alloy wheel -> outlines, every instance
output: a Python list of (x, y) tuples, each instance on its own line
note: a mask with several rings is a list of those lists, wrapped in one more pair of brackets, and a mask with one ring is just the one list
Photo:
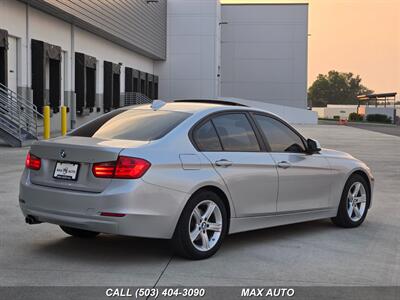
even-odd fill
[(347, 211), (348, 215), (353, 222), (358, 222), (363, 216), (365, 212), (366, 208), (366, 204), (367, 196), (366, 191), (364, 185), (360, 182), (354, 182), (351, 186), (348, 192), (347, 199)]
[(189, 231), (190, 239), (193, 245), (197, 250), (202, 251), (208, 251), (214, 247), (220, 239), (223, 225), (222, 223), (223, 221), (221, 211), (217, 204), (211, 200), (204, 200), (197, 205), (193, 210), (190, 217), (189, 226)]

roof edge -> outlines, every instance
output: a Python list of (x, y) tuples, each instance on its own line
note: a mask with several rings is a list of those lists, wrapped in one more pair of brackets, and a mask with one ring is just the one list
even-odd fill
[(221, 3), (221, 6), (253, 6), (260, 5), (264, 6), (279, 5), (302, 5), (309, 6), (309, 3)]

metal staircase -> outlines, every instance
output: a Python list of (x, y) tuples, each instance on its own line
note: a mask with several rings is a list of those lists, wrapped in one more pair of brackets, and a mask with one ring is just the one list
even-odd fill
[(20, 147), (28, 145), (33, 141), (38, 139), (38, 118), (44, 118), (42, 114), (38, 112), (37, 107), (19, 95), (2, 84), (0, 84), (0, 139), (2, 139), (10, 145), (14, 147)]
[(128, 106), (140, 104), (145, 104), (152, 103), (153, 100), (151, 99), (147, 96), (143, 94), (136, 92), (126, 92), (125, 95), (125, 101), (124, 106)]

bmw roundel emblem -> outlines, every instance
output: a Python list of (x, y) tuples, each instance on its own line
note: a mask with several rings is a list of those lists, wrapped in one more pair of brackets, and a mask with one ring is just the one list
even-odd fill
[(66, 152), (63, 150), (61, 150), (60, 153), (61, 158), (65, 158), (66, 156)]

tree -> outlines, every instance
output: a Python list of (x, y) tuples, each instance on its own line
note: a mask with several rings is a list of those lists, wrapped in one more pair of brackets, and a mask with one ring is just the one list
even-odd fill
[(354, 76), (354, 73), (345, 73), (332, 70), (327, 75), (319, 74), (314, 82), (308, 90), (308, 101), (312, 106), (317, 107), (325, 106), (328, 104), (358, 104), (357, 96), (372, 93), (374, 92), (361, 84), (361, 79), (359, 75)]

